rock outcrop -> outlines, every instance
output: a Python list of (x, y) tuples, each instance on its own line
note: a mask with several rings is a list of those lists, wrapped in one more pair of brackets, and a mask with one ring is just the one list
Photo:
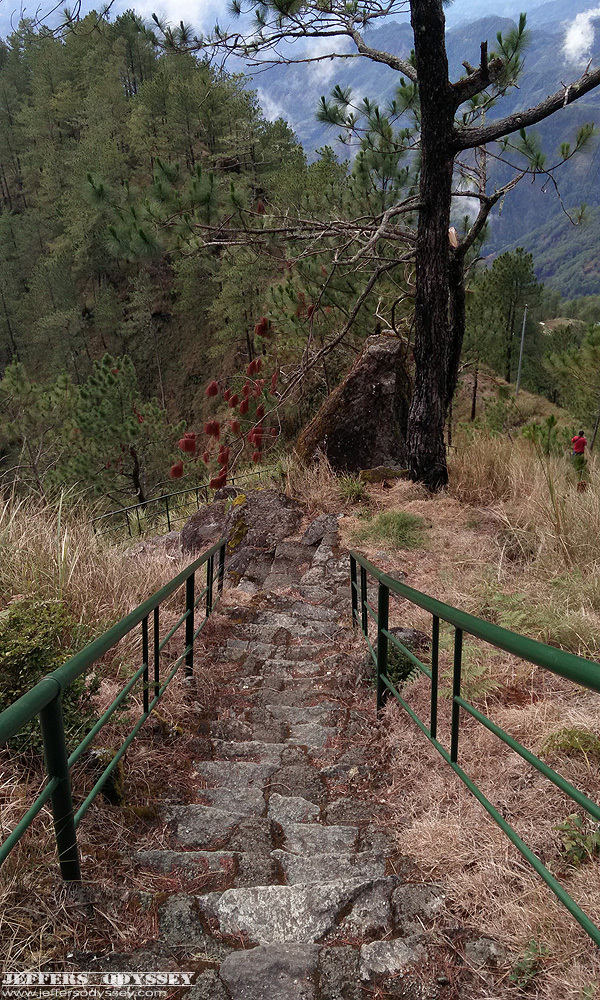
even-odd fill
[(362, 354), (344, 380), (329, 396), (313, 419), (301, 433), (295, 448), (303, 461), (312, 461), (320, 452), (325, 454), (333, 468), (340, 471), (353, 472), (376, 466), (403, 468), (406, 460), (406, 433), (411, 387), (404, 363), (405, 345), (395, 337), (378, 336), (368, 338)]
[(244, 574), (260, 582), (264, 581), (272, 564), (278, 542), (295, 533), (303, 517), (303, 508), (298, 502), (275, 490), (257, 490), (241, 493), (227, 501), (216, 501), (202, 508), (190, 518), (181, 531), (182, 552), (193, 554), (202, 552), (221, 537), (227, 537), (227, 572), (239, 580)]

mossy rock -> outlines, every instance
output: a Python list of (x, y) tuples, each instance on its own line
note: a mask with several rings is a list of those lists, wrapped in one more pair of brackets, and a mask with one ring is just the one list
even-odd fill
[(358, 477), (361, 482), (369, 484), (375, 484), (390, 480), (407, 478), (409, 472), (403, 469), (384, 466), (379, 466), (374, 468), (361, 470)]
[(241, 515), (235, 522), (232, 529), (230, 531), (227, 544), (227, 553), (230, 555), (235, 552), (246, 536), (249, 530), (249, 528), (246, 522)]

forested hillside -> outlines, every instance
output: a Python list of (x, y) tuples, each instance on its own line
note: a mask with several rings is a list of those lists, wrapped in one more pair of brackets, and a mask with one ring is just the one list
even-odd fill
[(250, 195), (267, 190), (273, 176), (288, 164), (302, 164), (302, 153), (285, 123), (267, 123), (242, 78), (220, 74), (192, 58), (163, 56), (129, 13), (111, 24), (90, 15), (61, 41), (42, 31), (14, 34), (0, 50), (0, 175), (2, 214), (0, 218), (0, 347), (3, 363), (14, 357), (24, 362), (30, 375), (52, 376), (65, 369), (77, 383), (89, 375), (92, 360), (106, 351), (131, 356), (146, 392), (157, 395), (176, 416), (193, 411), (194, 384), (206, 380), (215, 331), (223, 328), (218, 297), (231, 277), (216, 257), (170, 260), (168, 254), (152, 253), (141, 245), (135, 261), (112, 252), (107, 239), (112, 210), (95, 197), (93, 184), (144, 192), (158, 161), (178, 166), (184, 180), (200, 164), (217, 175), (244, 174)]
[[(176, 445), (183, 418), (194, 431), (228, 401), (207, 399), (206, 386), (219, 377), (222, 389), (253, 360), (265, 360), (264, 374), (272, 388), (285, 361), (298, 361), (306, 344), (322, 341), (340, 319), (345, 322), (361, 279), (339, 274), (320, 295), (318, 315), (312, 302), (313, 288), (322, 282), (323, 263), (314, 253), (293, 263), (285, 258), (285, 248), (204, 245), (181, 214), (184, 204), (192, 205), (196, 218), (226, 227), (240, 206), (260, 218), (275, 201), (283, 211), (326, 215), (346, 200), (356, 215), (388, 203), (406, 176), (403, 167), (384, 167), (384, 193), (372, 192), (370, 167), (357, 163), (352, 177), (327, 149), (311, 167), (285, 121), (266, 122), (245, 77), (224, 73), (191, 55), (165, 54), (132, 13), (110, 20), (91, 14), (59, 38), (25, 23), (0, 48), (0, 360), (24, 365), (10, 371), (2, 386), (4, 474), (14, 471), (37, 489), (44, 482), (94, 482), (100, 494), (143, 497), (169, 482), (168, 475), (183, 476)], [(323, 363), (295, 404), (282, 415), (283, 429), (293, 433), (350, 364), (363, 337), (375, 329), (376, 301), (366, 307), (348, 342)], [(185, 467), (194, 480), (209, 478), (207, 462)], [(256, 395), (248, 415), (249, 423), (261, 404)], [(250, 442), (260, 460), (262, 442)], [(115, 470), (124, 478), (115, 489)]]
[[(165, 488), (170, 478), (219, 483), (229, 462), (261, 461), (282, 441), (291, 440), (349, 368), (367, 335), (388, 330), (411, 347), (415, 279), (411, 244), (417, 215), (409, 208), (416, 189), (418, 162), (384, 132), (367, 136), (353, 162), (340, 162), (327, 146), (311, 164), (286, 122), (265, 120), (247, 77), (229, 73), (193, 55), (166, 50), (131, 11), (113, 20), (92, 13), (59, 37), (25, 22), (0, 48), (0, 361), (9, 366), (1, 387), (3, 477), (19, 479), (37, 491), (71, 483), (117, 502), (146, 498)], [(471, 271), (464, 369), (486, 365), (510, 381), (515, 378), (521, 318), (529, 302), (522, 384), (568, 406), (574, 395), (551, 356), (579, 349), (586, 328), (579, 323), (550, 332), (540, 322), (561, 312), (558, 298), (543, 292), (533, 271), (542, 272), (549, 285), (558, 269), (577, 295), (592, 295), (598, 288), (592, 245), (597, 222), (594, 211), (577, 233), (582, 254), (574, 256), (570, 223), (564, 219), (559, 237), (541, 227), (539, 261), (516, 249), (487, 275)], [(379, 217), (407, 197), (402, 244), (382, 239), (372, 254)], [(414, 93), (402, 87), (398, 98), (409, 119), (417, 119)], [(276, 387), (288, 394), (285, 407), (274, 413)], [(295, 243), (288, 241), (289, 220), (294, 219)], [(588, 399), (580, 413), (596, 412)], [(388, 26), (401, 34), (407, 25)]]

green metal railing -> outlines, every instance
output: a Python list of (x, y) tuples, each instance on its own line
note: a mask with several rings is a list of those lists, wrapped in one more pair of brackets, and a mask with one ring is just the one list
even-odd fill
[[(162, 495), (143, 502), (116, 509), (92, 518), (92, 525), (95, 535), (107, 535), (124, 528), (130, 537), (143, 535), (147, 530), (158, 530), (165, 527), (170, 532), (173, 526), (189, 517), (189, 506), (195, 504), (196, 510), (210, 501), (210, 483), (204, 483), (196, 486)], [(231, 485), (267, 474), (276, 467), (272, 466), (228, 478), (227, 485)]]
[[(226, 541), (224, 537), (160, 590), (102, 635), (41, 681), (0, 714), (0, 746), (8, 741), (38, 715), (40, 721), (47, 778), (45, 787), (0, 847), (0, 865), (4, 862), (45, 804), (50, 800), (61, 873), (65, 880), (79, 881), (81, 877), (76, 830), (87, 811), (162, 696), (184, 660), (186, 676), (193, 675), (195, 641), (219, 600), (223, 589)], [(62, 695), (73, 681), (92, 667), (100, 658), (141, 623), (142, 663), (86, 736), (69, 756), (66, 745), (61, 701)], [(142, 684), (142, 712), (129, 734), (78, 809), (74, 810), (71, 783), (71, 769), (86, 751), (102, 728), (140, 680)], [(185, 585), (185, 612), (161, 640), (160, 634), (160, 607), (166, 599)], [(166, 645), (185, 622), (185, 649), (173, 664), (169, 663), (167, 678), (160, 677), (160, 656)], [(206, 584), (199, 594), (195, 593), (195, 574), (206, 564)], [(196, 609), (204, 599), (205, 615), (197, 628), (194, 622)], [(150, 676), (150, 615), (153, 620), (152, 680)]]
[[(600, 822), (600, 807), (461, 696), (461, 682), (463, 635), (467, 633), (491, 645), (594, 691), (600, 692), (600, 664), (520, 635), (467, 614), (396, 581), (381, 571), (358, 553), (351, 551), (350, 558), (353, 627), (361, 627), (376, 669), (378, 713), (391, 693), (449, 765), (596, 944), (600, 946), (600, 929), (581, 909), (556, 879), (458, 764), (461, 709), (492, 733), (562, 791), (596, 821)], [(431, 613), (432, 619), (431, 664), (427, 666), (389, 630), (389, 602), (390, 592)], [(388, 676), (388, 651), (391, 644), (430, 681), (431, 689), (429, 725), (415, 714)], [(454, 627), (450, 747), (449, 752), (437, 739), (440, 632), (440, 620)], [(374, 577), (378, 585), (377, 611), (368, 601), (368, 576)], [(369, 619), (374, 621), (376, 632), (375, 645), (369, 638)]]

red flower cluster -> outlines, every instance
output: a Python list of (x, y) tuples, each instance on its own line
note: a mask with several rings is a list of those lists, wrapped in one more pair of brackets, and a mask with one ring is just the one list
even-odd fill
[(214, 420), (215, 421), (210, 421), (205, 424), (204, 429), (205, 434), (210, 437), (213, 437), (217, 440), (219, 440), (220, 434), (220, 425), (218, 421)]
[(171, 467), (169, 474), (172, 479), (177, 479), (182, 477), (184, 470), (183, 466), (183, 462), (184, 461), (180, 460)]
[(259, 336), (264, 338), (270, 336), (270, 326), (268, 318), (263, 315), (254, 328), (254, 332), (255, 336)]
[(216, 380), (212, 380), (209, 384), (206, 390), (206, 397), (212, 397), (218, 395), (219, 390), (218, 389), (218, 384)]
[(196, 436), (194, 432), (185, 432), (184, 436), (177, 443), (179, 448), (186, 453), (195, 453), (196, 449)]

